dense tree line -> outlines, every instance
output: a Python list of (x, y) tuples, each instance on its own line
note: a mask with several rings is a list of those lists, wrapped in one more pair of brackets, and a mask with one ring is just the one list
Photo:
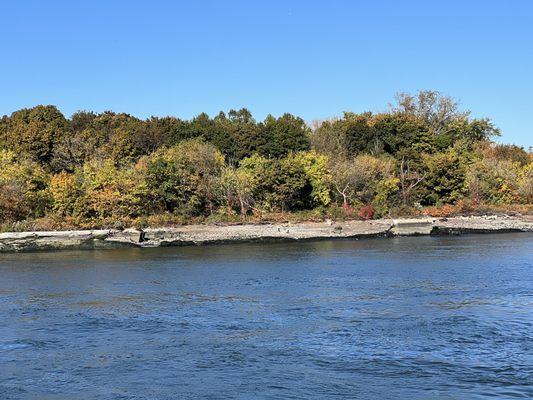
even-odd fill
[(231, 216), (239, 218), (271, 212), (289, 212), (308, 210), (355, 215), (359, 209), (372, 210), (364, 218), (414, 212), (422, 207), (467, 201), (473, 204), (529, 204), (533, 202), (533, 155), (518, 146), (495, 144), (490, 140), (500, 132), (489, 119), (474, 119), (452, 99), (431, 91), (423, 91), (416, 95), (400, 94), (389, 111), (384, 113), (344, 113), (343, 117), (317, 123), (311, 128), (300, 118), (287, 113), (278, 118), (269, 115), (264, 121), (256, 121), (247, 109), (220, 112), (214, 119), (203, 113), (190, 120), (167, 117), (142, 120), (123, 113), (78, 111), (68, 119), (54, 106), (40, 106), (15, 112), (0, 119), (0, 223), (44, 218), (67, 221), (70, 225), (127, 223), (157, 216), (170, 218), (178, 216), (185, 220), (196, 217)]

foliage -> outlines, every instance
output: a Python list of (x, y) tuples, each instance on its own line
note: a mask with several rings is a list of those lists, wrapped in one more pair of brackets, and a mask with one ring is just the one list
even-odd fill
[(396, 103), (386, 112), (343, 113), (341, 117), (316, 123), (311, 129), (301, 118), (287, 113), (279, 117), (269, 115), (262, 121), (256, 121), (248, 109), (230, 110), (211, 117), (203, 112), (189, 121), (171, 117), (153, 117), (143, 120), (125, 113), (80, 111), (66, 119), (56, 107), (42, 105), (17, 111), (0, 119), (0, 224), (15, 229), (37, 226), (53, 229), (74, 225), (82, 227), (167, 225), (203, 220), (230, 223), (243, 220), (284, 220), (304, 218), (350, 218), (360, 211), (360, 218), (374, 218), (419, 211), (424, 207), (434, 213), (469, 212), (474, 208), (526, 205), (533, 203), (533, 155), (521, 147), (490, 142), (500, 132), (489, 119), (472, 119), (470, 111), (461, 109), (457, 101), (434, 91), (422, 91), (415, 95), (399, 94)]
[(397, 203), (398, 196), (400, 184), (400, 179), (395, 177), (387, 178), (381, 180), (377, 182), (375, 194), (373, 201), (373, 204), (375, 208), (375, 215), (382, 217), (388, 215), (393, 206)]
[(28, 218), (34, 218), (44, 216), (51, 203), (50, 194), (48, 189), (49, 181), (49, 176), (40, 165), (30, 160), (18, 159), (13, 151), (0, 150), (0, 221), (4, 222), (9, 221), (16, 221)]
[(361, 219), (366, 220), (372, 219), (375, 213), (375, 211), (372, 205), (366, 205), (362, 207), (361, 207), (358, 213), (358, 215)]
[(309, 129), (306, 125), (303, 119), (287, 113), (277, 119), (270, 115), (265, 120), (261, 127), (263, 137), (265, 141), (264, 145), (258, 148), (259, 154), (269, 157), (279, 158), (285, 156), (291, 152), (303, 151), (309, 149), (309, 142), (308, 135)]
[(306, 152), (300, 152), (293, 155), (295, 162), (301, 165), (312, 187), (311, 197), (315, 206), (321, 205), (326, 206), (330, 204), (331, 200), (329, 184), (330, 186), (331, 174), (327, 167), (328, 161), (327, 156), (317, 154), (315, 151), (310, 151)]
[(81, 189), (76, 181), (75, 175), (63, 171), (51, 177), (50, 186), (50, 191), (53, 202), (53, 209), (57, 215), (64, 217), (64, 216), (73, 215), (76, 208), (76, 202), (79, 198), (81, 194)]
[(102, 219), (110, 218), (135, 217), (142, 214), (143, 206), (142, 197), (138, 190), (139, 186), (138, 172), (134, 168), (118, 169), (112, 159), (100, 160), (95, 159), (88, 162), (76, 171), (74, 179), (78, 182), (80, 193), (79, 197), (75, 200), (73, 215), (88, 218)]
[(23, 154), (30, 159), (36, 162), (46, 164), (50, 162), (52, 157), (54, 147), (69, 133), (69, 126), (68, 122), (58, 109), (54, 106), (49, 105), (47, 106), (40, 105), (30, 109), (23, 109), (15, 112), (8, 118), (3, 118), (2, 123), (3, 127), (0, 131), (0, 146), (13, 151), (19, 154)]
[[(519, 187), (520, 182), (527, 168), (523, 170), (518, 162), (506, 160), (500, 160), (493, 158), (476, 159), (469, 167), (467, 174), (467, 185), (472, 199), (477, 202), (484, 202), (492, 204), (510, 204), (520, 202)], [(527, 202), (527, 177), (523, 182), (525, 191), (524, 198)]]
[(330, 164), (332, 187), (332, 191), (337, 199), (342, 200), (343, 206), (367, 204), (373, 202), (381, 182), (389, 179), (394, 176), (395, 160), (387, 156), (381, 156), (379, 157), (363, 154), (351, 159), (333, 159)]
[(426, 205), (449, 203), (454, 203), (462, 198), (465, 193), (465, 167), (460, 155), (454, 148), (443, 153), (439, 153), (431, 155), (424, 156), (424, 165), (426, 172), (420, 196), (421, 204)]
[(224, 166), (224, 156), (214, 146), (199, 139), (190, 139), (168, 148), (164, 148), (143, 160), (147, 192), (152, 203), (156, 206), (156, 210), (195, 215), (201, 214), (206, 207), (212, 212), (216, 198), (216, 181)]
[(305, 169), (299, 161), (291, 156), (281, 159), (273, 159), (255, 155), (242, 161), (239, 168), (245, 171), (252, 186), (253, 197), (260, 203), (262, 207), (268, 210), (278, 210), (285, 211), (302, 209), (308, 207), (312, 203), (311, 194), (313, 189), (310, 178), (306, 173)]
[(533, 204), (533, 162), (531, 162), (523, 167), (519, 176), (518, 185), (518, 191), (519, 201), (523, 203), (529, 204)]
[(254, 204), (254, 200), (252, 190), (251, 178), (248, 172), (244, 169), (237, 169), (233, 167), (224, 167), (217, 184), (219, 203), (224, 206), (227, 214), (232, 214), (233, 210), (238, 209), (242, 217), (245, 216)]

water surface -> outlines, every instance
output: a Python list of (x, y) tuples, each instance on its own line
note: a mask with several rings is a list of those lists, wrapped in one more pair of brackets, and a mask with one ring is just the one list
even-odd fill
[(429, 237), (170, 248), (51, 252), (0, 255), (0, 399), (371, 399), (501, 399), (533, 398), (533, 234), (502, 234), (455, 237)]

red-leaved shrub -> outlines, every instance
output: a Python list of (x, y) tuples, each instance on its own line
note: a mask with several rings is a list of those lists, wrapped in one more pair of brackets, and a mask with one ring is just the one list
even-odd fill
[(362, 207), (361, 208), (358, 213), (358, 216), (363, 219), (366, 220), (372, 219), (374, 215), (375, 211), (372, 205), (366, 205)]

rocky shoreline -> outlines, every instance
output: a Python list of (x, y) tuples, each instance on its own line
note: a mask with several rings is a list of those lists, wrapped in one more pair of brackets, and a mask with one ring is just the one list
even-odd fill
[(386, 219), (366, 221), (284, 223), (280, 224), (251, 224), (220, 226), (208, 225), (191, 225), (168, 228), (150, 228), (143, 230), (130, 229), (122, 230), (103, 230), (32, 232), (14, 232), (0, 233), (0, 252), (16, 252), (46, 250), (114, 248), (121, 247), (156, 247), (263, 241), (302, 240), (404, 236), (431, 235), (457, 235), (469, 233), (526, 232), (533, 232), (533, 216), (512, 217), (508, 216), (471, 216), (467, 217), (440, 218)]

